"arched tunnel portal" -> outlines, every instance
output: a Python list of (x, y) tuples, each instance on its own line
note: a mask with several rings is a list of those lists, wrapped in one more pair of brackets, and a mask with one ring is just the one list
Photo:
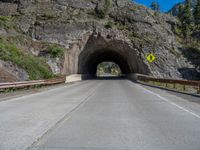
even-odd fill
[(79, 59), (83, 61), (79, 61), (79, 73), (82, 74), (96, 74), (97, 68), (98, 65), (103, 62), (113, 62), (117, 64), (120, 68), (122, 72), (122, 74), (128, 74), (134, 72), (133, 68), (131, 67), (124, 56), (112, 50), (102, 49), (104, 50), (97, 50), (93, 53), (88, 56), (88, 58), (84, 59), (80, 58), (83, 57), (81, 54)]
[(122, 74), (127, 74), (138, 73), (147, 74), (148, 72), (148, 68), (146, 64), (144, 62), (141, 57), (138, 56), (138, 50), (133, 48), (128, 44), (123, 41), (117, 40), (108, 40), (102, 37), (90, 37), (85, 46), (79, 54), (78, 57), (78, 74), (86, 74), (95, 75), (97, 70), (97, 66), (101, 63), (107, 61), (116, 63), (120, 68), (122, 72)]

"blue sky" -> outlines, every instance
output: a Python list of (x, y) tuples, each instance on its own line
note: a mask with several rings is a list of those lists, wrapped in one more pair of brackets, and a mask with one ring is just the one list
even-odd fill
[(156, 1), (160, 4), (161, 8), (161, 11), (166, 12), (170, 9), (176, 4), (180, 2), (183, 2), (185, 0), (133, 0), (137, 3), (142, 4), (147, 6), (151, 6), (149, 5), (153, 2), (151, 1)]

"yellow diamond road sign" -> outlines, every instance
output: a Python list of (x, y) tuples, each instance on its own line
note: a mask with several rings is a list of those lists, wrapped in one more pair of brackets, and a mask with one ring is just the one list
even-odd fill
[(147, 60), (151, 63), (156, 59), (154, 55), (153, 54), (149, 54), (147, 57)]

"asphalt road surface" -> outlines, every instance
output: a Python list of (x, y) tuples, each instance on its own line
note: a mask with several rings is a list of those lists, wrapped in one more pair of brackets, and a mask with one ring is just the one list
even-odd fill
[(0, 150), (11, 150), (9, 149), (18, 150), (28, 149), (35, 150), (54, 150), (52, 149), (67, 150), (200, 150), (200, 104), (166, 92), (161, 90), (150, 88), (146, 88), (127, 80), (92, 80), (68, 85), (47, 91), (0, 102)]

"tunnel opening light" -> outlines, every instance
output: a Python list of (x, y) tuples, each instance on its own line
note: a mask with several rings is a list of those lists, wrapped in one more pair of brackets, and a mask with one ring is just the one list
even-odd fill
[(99, 77), (105, 77), (103, 78), (108, 77), (121, 77), (122, 73), (121, 69), (118, 64), (114, 63), (115, 62), (111, 62), (107, 61), (109, 62), (103, 62), (99, 64), (98, 65), (96, 69), (96, 76)]

